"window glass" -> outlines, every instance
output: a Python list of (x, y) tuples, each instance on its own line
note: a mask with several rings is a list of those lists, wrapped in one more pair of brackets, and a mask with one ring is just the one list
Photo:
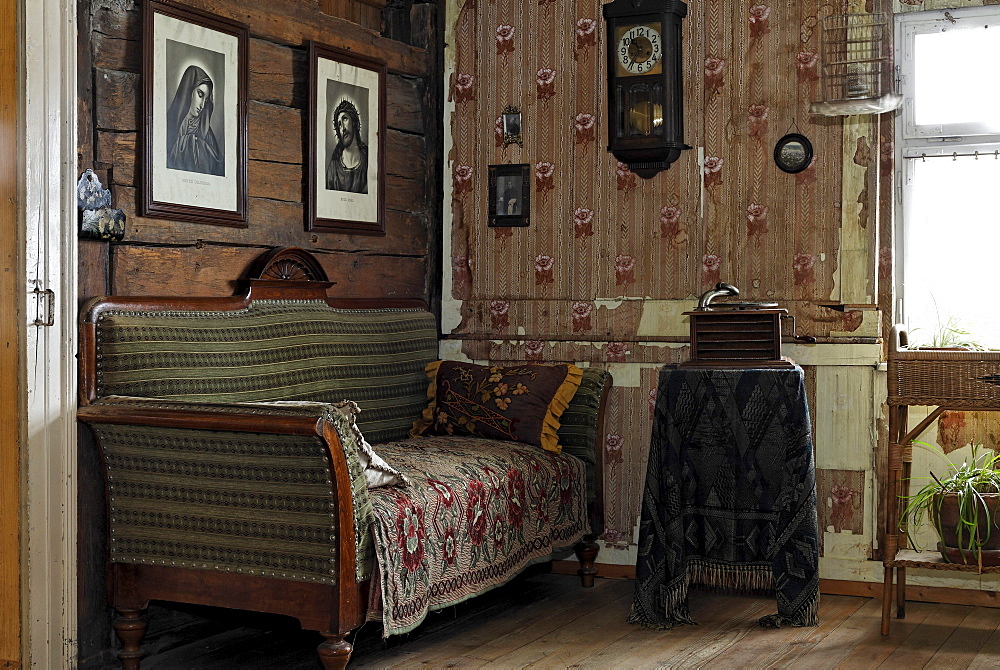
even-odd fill
[(1000, 162), (991, 155), (979, 157), (941, 157), (907, 160), (910, 177), (906, 207), (906, 229), (903, 264), (905, 269), (904, 291), (906, 319), (913, 344), (931, 344), (935, 336), (947, 335), (946, 329), (969, 331), (969, 336), (951, 333), (960, 339), (972, 339), (992, 348), (1000, 348), (1000, 310), (995, 299), (1000, 285)]
[(915, 122), (920, 125), (981, 122), (986, 124), (982, 132), (1000, 132), (1000, 86), (996, 86), (994, 67), (1000, 60), (1000, 24), (991, 28), (983, 27), (961, 30), (916, 34), (914, 42), (915, 97), (914, 112)]
[(1000, 7), (985, 6), (958, 9), (897, 14), (895, 54), (904, 106), (896, 127), (897, 165), (902, 186), (900, 204), (897, 209), (895, 286), (900, 302), (896, 317), (909, 327), (911, 343), (936, 346), (975, 343), (1000, 350), (1000, 311), (991, 302), (1000, 269), (1000, 130), (1000, 90), (991, 71), (1000, 60)]

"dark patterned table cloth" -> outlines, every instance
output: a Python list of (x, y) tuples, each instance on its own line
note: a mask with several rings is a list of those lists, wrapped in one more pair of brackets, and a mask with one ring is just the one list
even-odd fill
[(743, 590), (773, 590), (777, 597), (777, 613), (759, 619), (764, 627), (817, 625), (818, 595), (818, 538), (814, 465), (809, 415), (801, 369), (682, 369), (668, 367), (661, 370), (641, 513), (635, 595), (629, 621), (663, 629), (692, 622), (688, 606), (689, 583)]

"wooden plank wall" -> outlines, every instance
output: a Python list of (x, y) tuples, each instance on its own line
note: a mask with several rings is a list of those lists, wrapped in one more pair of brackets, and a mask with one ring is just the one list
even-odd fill
[[(94, 165), (127, 217), (127, 232), (122, 244), (81, 243), (81, 299), (97, 293), (216, 295), (230, 293), (233, 280), (263, 248), (285, 245), (301, 246), (318, 253), (328, 273), (344, 292), (359, 296), (432, 297), (428, 251), (435, 243), (431, 216), (435, 203), (431, 152), (428, 146), (427, 126), (436, 123), (428, 95), (430, 57), (427, 50), (383, 38), (369, 28), (324, 13), (315, 1), (189, 0), (187, 4), (250, 24), (248, 129), (249, 227), (244, 229), (136, 217), (136, 190), (141, 181), (137, 157), (141, 88), (141, 3), (118, 0), (81, 0), (80, 22), (88, 25), (80, 34), (90, 42), (81, 46), (81, 96), (80, 145), (81, 168)], [(306, 232), (304, 225), (304, 127), (307, 91), (305, 41), (313, 39), (388, 61), (386, 163), (387, 236), (375, 237)], [(379, 28), (372, 15), (375, 0), (321, 3)]]
[(23, 313), (19, 308), (22, 293), (18, 290), (20, 276), (19, 247), (23, 237), (18, 233), (17, 150), (17, 113), (20, 94), (18, 85), (17, 20), (16, 2), (0, 3), (0, 167), (0, 284), (0, 323), (4, 324), (0, 337), (0, 386), (3, 390), (4, 402), (0, 403), (0, 668), (21, 668), (20, 529), (20, 454), (19, 447), (21, 398), (19, 353), (21, 348), (19, 333)]
[[(316, 252), (340, 295), (419, 298), (438, 306), (441, 187), (440, 21), (435, 3), (394, 6), (394, 30), (383, 32), (382, 0), (182, 0), (185, 4), (249, 24), (248, 138), (249, 226), (245, 229), (137, 217), (136, 195), (141, 179), (136, 154), (141, 138), (141, 0), (78, 0), (79, 148), (80, 169), (93, 166), (127, 218), (126, 235), (120, 243), (80, 240), (79, 288), (81, 301), (96, 295), (230, 295), (235, 280), (258, 254), (272, 246), (299, 246)], [(386, 60), (388, 67), (387, 88), (386, 237), (306, 232), (304, 174), (307, 83), (307, 39)], [(81, 667), (98, 666), (111, 655), (110, 613), (105, 606), (103, 563), (106, 530), (100, 464), (87, 431), (81, 431), (79, 513), (79, 655)], [(406, 36), (406, 43), (382, 35)]]

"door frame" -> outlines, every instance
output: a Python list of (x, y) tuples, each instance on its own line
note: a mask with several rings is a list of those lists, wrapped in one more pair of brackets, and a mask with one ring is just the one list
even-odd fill
[(16, 103), (0, 105), (0, 240), (0, 369), (0, 386), (7, 401), (0, 404), (0, 667), (19, 666), (22, 658), (21, 543), (20, 514), (13, 512), (21, 508), (21, 481), (22, 405), (23, 391), (21, 378), (24, 362), (21, 356), (23, 337), (20, 315), (24, 312), (24, 299), (20, 292), (23, 255), (19, 208), (21, 202), (17, 172), (19, 161), (18, 127), (19, 119), (19, 39), (16, 5), (5, 3), (0, 6), (0, 99)]
[[(23, 667), (71, 668), (76, 666), (77, 574), (76, 422), (77, 388), (76, 357), (77, 283), (77, 216), (75, 186), (77, 179), (77, 85), (76, 0), (19, 0), (22, 54), (21, 195), (24, 254), (25, 309), (24, 368), (26, 439), (22, 446), (22, 584), (23, 622), (22, 663)], [(35, 288), (54, 292), (51, 326), (36, 325)]]

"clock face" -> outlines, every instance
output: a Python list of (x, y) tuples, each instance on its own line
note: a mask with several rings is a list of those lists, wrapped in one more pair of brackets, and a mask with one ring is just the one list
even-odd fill
[(643, 75), (661, 71), (662, 39), (656, 23), (647, 23), (628, 26), (622, 26), (617, 29), (617, 40), (616, 52), (620, 76)]

